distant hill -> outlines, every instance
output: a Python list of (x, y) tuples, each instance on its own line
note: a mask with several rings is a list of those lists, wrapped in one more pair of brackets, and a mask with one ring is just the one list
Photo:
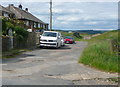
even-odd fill
[(97, 31), (93, 30), (56, 30), (58, 31), (69, 32), (69, 31), (82, 33), (93, 34), (95, 34), (107, 32), (108, 31), (101, 31), (95, 30)]
[(101, 31), (89, 30), (78, 30), (75, 32), (86, 33), (91, 34), (95, 34), (107, 32), (108, 31)]

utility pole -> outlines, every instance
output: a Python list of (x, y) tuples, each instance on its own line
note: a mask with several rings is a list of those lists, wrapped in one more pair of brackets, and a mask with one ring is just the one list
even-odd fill
[(50, 31), (52, 31), (52, 0), (50, 0)]

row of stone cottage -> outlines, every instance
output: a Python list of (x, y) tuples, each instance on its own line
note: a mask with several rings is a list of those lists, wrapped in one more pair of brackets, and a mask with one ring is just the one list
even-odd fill
[(24, 22), (25, 26), (27, 26), (27, 29), (32, 29), (33, 31), (37, 29), (37, 28), (41, 28), (47, 30), (48, 30), (48, 26), (49, 24), (44, 22), (33, 15), (28, 11), (28, 8), (25, 8), (25, 10), (23, 9), (21, 4), (17, 7), (14, 6), (14, 4), (9, 4), (9, 6), (7, 7), (2, 7), (4, 6), (0, 5), (0, 17), (4, 16), (5, 17), (19, 20), (23, 22)]

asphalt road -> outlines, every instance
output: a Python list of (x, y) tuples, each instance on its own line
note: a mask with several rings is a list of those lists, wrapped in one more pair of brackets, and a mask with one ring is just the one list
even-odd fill
[(2, 65), (2, 84), (5, 85), (99, 85), (101, 84), (103, 85), (118, 84), (107, 80), (107, 78), (111, 78), (119, 76), (116, 74), (112, 74), (100, 71), (83, 65), (78, 63), (78, 60), (84, 49), (87, 45), (87, 42), (76, 42), (76, 44), (73, 44), (67, 45), (59, 49), (49, 48), (44, 48), (42, 49), (38, 48), (35, 50), (30, 52), (26, 52), (19, 56), (15, 58), (8, 59), (4, 59)]

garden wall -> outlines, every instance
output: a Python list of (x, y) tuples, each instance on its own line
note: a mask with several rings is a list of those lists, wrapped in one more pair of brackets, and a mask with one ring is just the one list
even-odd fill
[(10, 41), (10, 37), (8, 36), (3, 36), (2, 39), (2, 51), (6, 51), (10, 49), (10, 45), (9, 47), (10, 44), (9, 39)]
[[(13, 41), (13, 48), (16, 49), (17, 48), (21, 49), (28, 48), (26, 49), (33, 48), (34, 48), (38, 46), (39, 44), (40, 33), (38, 32), (31, 32), (28, 34), (28, 38), (27, 39), (23, 41), (18, 41), (14, 36)], [(10, 41), (11, 37), (7, 36), (3, 36), (2, 39), (2, 51), (6, 51), (10, 49), (11, 49), (11, 39)]]

